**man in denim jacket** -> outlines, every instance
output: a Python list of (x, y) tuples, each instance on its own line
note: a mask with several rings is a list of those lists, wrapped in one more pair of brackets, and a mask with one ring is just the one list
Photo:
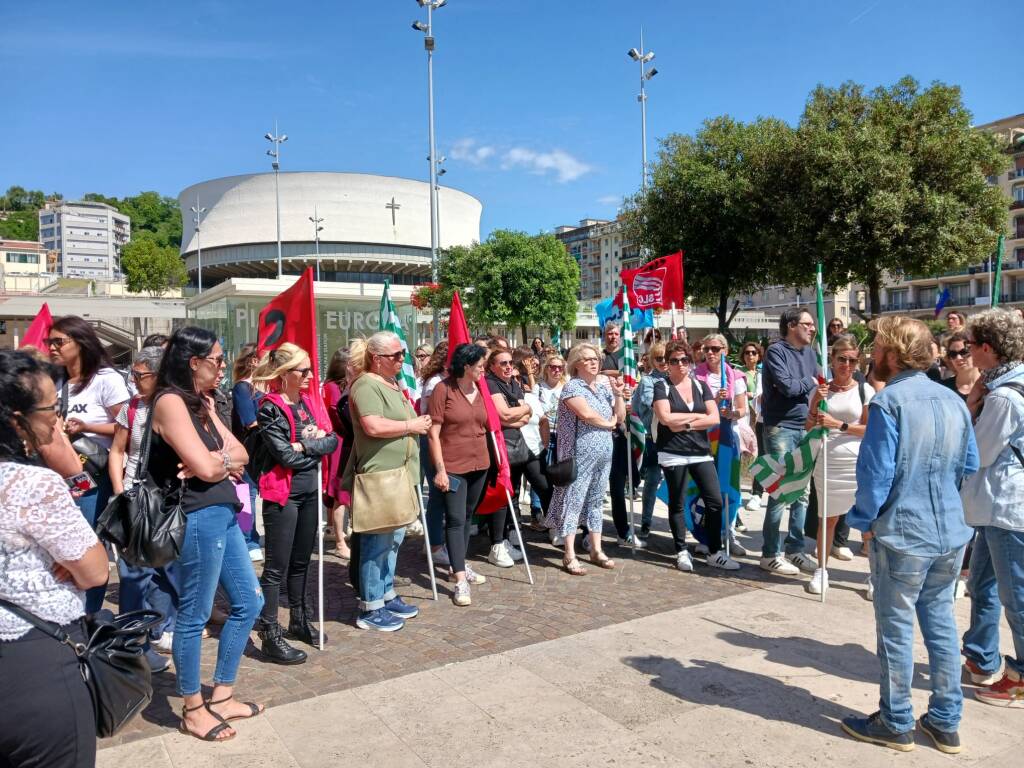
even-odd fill
[[(970, 681), (983, 687), (974, 689), (977, 700), (997, 706), (1024, 708), (1024, 391), (1024, 322), (1017, 313), (995, 309), (972, 316), (968, 328), (971, 355), (982, 376), (968, 398), (968, 407), (974, 412), (981, 471), (964, 482), (962, 495), (967, 522), (976, 527), (977, 533), (970, 565), (971, 624), (963, 638), (965, 665)], [(1005, 671), (1000, 675), (999, 621), (1004, 609), (1015, 652), (1007, 656)]]
[(930, 330), (920, 321), (904, 317), (885, 317), (875, 321), (874, 374), (887, 385), (871, 400), (867, 425), (858, 460), (856, 502), (847, 515), (850, 526), (874, 533), (870, 544), (876, 583), (874, 602), (878, 638), (877, 653), (881, 665), (880, 710), (866, 718), (845, 717), (841, 727), (855, 738), (906, 752), (914, 748), (912, 699), (914, 618), (916, 613), (929, 657), (931, 695), (927, 711), (918, 723), (943, 753), (960, 752), (958, 730), (962, 709), (958, 636), (953, 610), (953, 590), (972, 530), (965, 522), (959, 491), (963, 478), (978, 469), (978, 455), (969, 412), (955, 391), (929, 381), (924, 372), (932, 362)]

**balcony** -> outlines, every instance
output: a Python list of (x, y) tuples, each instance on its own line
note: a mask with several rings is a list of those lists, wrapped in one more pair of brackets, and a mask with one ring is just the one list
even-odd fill
[(1007, 177), (1008, 180), (1014, 180), (1018, 178), (1024, 178), (1024, 168), (1019, 169), (1015, 169), (1008, 172)]

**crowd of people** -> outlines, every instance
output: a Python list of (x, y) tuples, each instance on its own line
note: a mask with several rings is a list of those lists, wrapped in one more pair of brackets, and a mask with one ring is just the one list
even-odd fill
[[(153, 674), (173, 667), (182, 704), (181, 731), (209, 742), (231, 739), (235, 720), (259, 716), (264, 705), (235, 698), (234, 687), (241, 656), (255, 629), (262, 660), (301, 665), (322, 634), (309, 593), (309, 571), (322, 513), (333, 531), (329, 556), (347, 565), (361, 629), (393, 633), (419, 614), (395, 591), (398, 551), (423, 509), (432, 563), (448, 574), (453, 605), (472, 605), (472, 588), (487, 581), (473, 566), (473, 535), (483, 535), (488, 564), (509, 569), (524, 559), (519, 498), (530, 499), (523, 527), (547, 534), (571, 577), (621, 567), (605, 550), (604, 515), (608, 507), (619, 547), (650, 547), (659, 487), (664, 486), (675, 567), (689, 573), (699, 564), (731, 573), (741, 569), (743, 518), (765, 505), (759, 568), (773, 575), (801, 577), (814, 595), (828, 590), (828, 560), (850, 560), (849, 528), (860, 530), (871, 570), (865, 595), (874, 602), (882, 676), (880, 712), (842, 723), (851, 736), (899, 749), (913, 747), (910, 689), (915, 614), (930, 656), (932, 699), (918, 724), (942, 751), (959, 752), (960, 656), (979, 701), (1024, 708), (1024, 322), (1019, 313), (992, 309), (967, 318), (950, 312), (948, 333), (936, 339), (921, 321), (891, 316), (875, 321), (870, 357), (838, 317), (827, 325), (829, 378), (824, 378), (815, 351), (815, 321), (808, 311), (795, 307), (782, 312), (775, 342), (744, 341), (730, 363), (730, 341), (717, 333), (689, 343), (683, 330), (666, 340), (652, 331), (639, 343), (641, 374), (631, 387), (619, 325), (605, 326), (602, 346), (581, 342), (564, 351), (536, 339), (520, 348), (489, 334), (448, 350), (448, 342), (414, 349), (420, 399), (413, 402), (399, 382), (406, 353), (402, 339), (384, 330), (336, 351), (330, 361), (319, 400), (308, 351), (287, 343), (263, 355), (251, 344), (240, 348), (226, 382), (227, 356), (215, 334), (194, 326), (146, 339), (125, 377), (115, 369), (89, 322), (73, 316), (58, 318), (46, 343), (50, 359), (23, 350), (0, 353), (0, 596), (81, 637), (83, 617), (103, 606), (110, 556), (93, 531), (108, 500), (149, 476), (181, 505), (187, 520), (179, 559), (160, 568), (137, 567), (117, 557), (119, 611), (152, 607), (164, 616), (144, 650)], [(0, 678), (10, 695), (0, 722), (0, 753), (8, 764), (91, 765), (95, 750), (86, 689), (71, 679), (75, 661), (60, 645), (0, 607)], [(754, 482), (746, 500), (722, 479), (717, 453), (729, 433), (743, 458), (791, 453), (818, 427), (827, 434), (807, 490), (781, 501)], [(501, 459), (488, 414), (497, 413), (511, 477), (513, 506), (493, 491)], [(199, 653), (209, 624), (221, 624), (215, 668), (204, 698)], [(959, 587), (972, 597), (971, 622), (960, 643), (952, 614)], [(1002, 610), (1015, 645), (1004, 666), (998, 642)], [(647, 430), (639, 456), (631, 446), (630, 415)], [(54, 716), (43, 720), (26, 716), (44, 700)], [(281, 590), (286, 592), (288, 619), (281, 618)], [(639, 528), (628, 511), (639, 502)], [(812, 557), (807, 537), (820, 542)]]

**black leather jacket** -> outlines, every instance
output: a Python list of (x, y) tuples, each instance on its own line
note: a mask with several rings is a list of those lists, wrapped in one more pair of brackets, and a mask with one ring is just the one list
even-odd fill
[(303, 438), (296, 440), (303, 445), (303, 452), (296, 452), (291, 446), (291, 427), (286, 415), (272, 401), (264, 399), (258, 410), (257, 420), (262, 440), (271, 463), (299, 472), (315, 469), (322, 457), (331, 453), (337, 448), (339, 438), (332, 432), (321, 438)]

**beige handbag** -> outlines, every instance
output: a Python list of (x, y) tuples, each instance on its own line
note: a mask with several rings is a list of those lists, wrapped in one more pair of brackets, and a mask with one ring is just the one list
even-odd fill
[(352, 530), (357, 533), (382, 533), (407, 526), (419, 517), (419, 504), (418, 491), (407, 468), (408, 461), (412, 454), (413, 437), (407, 437), (407, 448), (405, 460), (400, 468), (373, 472), (355, 473), (351, 498)]

